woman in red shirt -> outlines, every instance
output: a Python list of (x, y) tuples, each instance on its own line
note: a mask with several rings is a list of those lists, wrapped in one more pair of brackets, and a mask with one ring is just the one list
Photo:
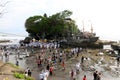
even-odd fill
[(53, 67), (51, 66), (49, 71), (51, 76), (53, 75)]
[(84, 75), (83, 80), (87, 80), (86, 77), (86, 75)]

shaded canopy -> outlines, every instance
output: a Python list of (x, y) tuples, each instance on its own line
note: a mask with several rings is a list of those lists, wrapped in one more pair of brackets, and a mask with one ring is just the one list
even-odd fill
[(75, 21), (70, 18), (71, 14), (72, 16), (72, 12), (67, 10), (64, 10), (64, 11), (54, 14), (53, 15), (48, 17), (47, 14), (42, 15), (44, 16), (39, 15), (31, 17), (30, 17), (26, 20), (25, 25), (26, 30), (29, 34), (29, 36), (34, 38), (37, 39), (46, 39), (44, 38), (49, 39), (60, 39), (71, 36), (73, 34), (75, 34), (79, 32), (79, 28), (78, 30), (76, 23), (75, 25)]

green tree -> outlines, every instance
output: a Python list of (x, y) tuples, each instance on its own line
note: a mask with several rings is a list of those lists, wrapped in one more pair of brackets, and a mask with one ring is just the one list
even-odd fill
[(28, 35), (36, 39), (44, 39), (42, 38), (51, 39), (57, 39), (65, 37), (69, 37), (71, 34), (75, 34), (79, 31), (76, 24), (75, 25), (75, 21), (70, 18), (71, 14), (72, 16), (72, 12), (67, 10), (64, 10), (64, 11), (54, 14), (48, 17), (47, 14), (42, 15), (44, 16), (39, 15), (41, 16), (35, 16), (31, 17), (26, 20), (25, 25), (26, 31), (30, 34)]

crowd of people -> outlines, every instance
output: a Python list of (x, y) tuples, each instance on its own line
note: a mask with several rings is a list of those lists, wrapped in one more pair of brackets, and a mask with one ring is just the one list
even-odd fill
[[(61, 66), (61, 69), (64, 70), (66, 69), (66, 61), (70, 58), (74, 57), (75, 55), (78, 56), (79, 56), (80, 50), (83, 50), (80, 48), (81, 49), (77, 48), (73, 48), (69, 50), (66, 50), (53, 47), (48, 49), (49, 48), (44, 47), (44, 50), (43, 48), (39, 54), (36, 54), (36, 61), (38, 68), (40, 68), (44, 67), (42, 72), (40, 73), (40, 78), (42, 77), (41, 76), (44, 76), (45, 78), (49, 76), (47, 75), (46, 77), (45, 75), (46, 71), (50, 76), (52, 76), (56, 73), (54, 73), (54, 69), (55, 69), (59, 66)], [(47, 79), (42, 79), (40, 80), (45, 80)]]
[[(48, 75), (49, 74), (51, 76), (53, 76), (54, 72), (53, 74), (55, 68), (57, 67), (55, 66), (61, 65), (63, 71), (64, 70), (66, 69), (65, 65), (66, 67), (66, 63), (67, 59), (71, 58), (76, 55), (79, 56), (80, 49), (81, 50), (83, 49), (81, 48), (73, 48), (69, 50), (62, 49), (58, 48), (61, 46), (56, 42), (53, 43), (49, 42), (51, 43), (32, 42), (28, 44), (24, 44), (24, 46), (18, 46), (16, 47), (17, 46), (13, 47), (12, 45), (12, 49), (10, 46), (8, 49), (8, 46), (2, 46), (0, 49), (1, 55), (1, 59), (4, 60), (3, 57), (3, 55), (7, 63), (8, 61), (9, 63), (9, 56), (12, 52), (10, 50), (11, 48), (13, 52), (14, 50), (15, 56), (15, 62), (16, 60), (15, 64), (16, 66), (20, 66), (19, 61), (21, 54), (22, 51), (21, 51), (21, 47), (25, 50), (23, 50), (27, 57), (28, 55), (29, 57), (28, 51), (31, 51), (31, 53), (34, 53), (37, 47), (38, 50), (40, 50), (40, 53), (34, 54), (36, 56), (35, 60), (36, 58), (35, 62), (36, 60), (36, 64), (41, 71), (40, 72), (40, 76), (44, 76), (45, 79), (42, 80), (46, 80), (46, 78)], [(31, 69), (27, 67), (27, 69), (25, 71), (25, 75), (30, 76), (32, 75), (32, 70), (29, 70)], [(47, 75), (47, 76), (44, 75), (48, 74)]]
[[(50, 76), (54, 76), (54, 70), (58, 68), (59, 66), (63, 71), (67, 69), (66, 65), (66, 61), (70, 59), (71, 58), (75, 57), (79, 57), (80, 53), (84, 50), (81, 48), (75, 47), (77, 48), (62, 49), (60, 48), (60, 44), (56, 43), (58, 42), (51, 43), (51, 42), (49, 43), (33, 42), (29, 44), (23, 44), (25, 45), (21, 47), (24, 48), (24, 52), (25, 52), (27, 57), (29, 57), (28, 51), (31, 51), (31, 55), (33, 52), (35, 57), (35, 62), (38, 69), (40, 70), (39, 75), (39, 80), (48, 80), (46, 79)], [(69, 73), (70, 75), (70, 79), (72, 80), (76, 80), (76, 75), (79, 75), (80, 71), (80, 70), (84, 70), (82, 69), (84, 62), (84, 56), (81, 57), (81, 62), (75, 65), (75, 68), (72, 68)], [(9, 50), (5, 49), (6, 48), (1, 48), (1, 56), (2, 60), (4, 55), (7, 63), (8, 59), (9, 61), (9, 57), (10, 53)], [(17, 55), (16, 62), (16, 66), (21, 66), (19, 65), (19, 61), (18, 58), (19, 58), (21, 54), (20, 47), (16, 47), (18, 48), (15, 48), (16, 54)], [(94, 80), (101, 80), (101, 73), (97, 71), (93, 73)], [(28, 76), (32, 76), (32, 69), (31, 71), (30, 67), (27, 67), (25, 71), (25, 75)], [(83, 80), (87, 80), (87, 75), (84, 75), (83, 78)], [(39, 53), (35, 53), (36, 48), (40, 51)]]
[[(28, 48), (30, 52), (31, 50), (31, 53), (34, 53), (35, 49), (33, 48), (37, 48), (41, 51), (40, 52), (36, 54), (36, 53), (34, 54), (36, 58), (35, 59), (36, 62), (35, 62), (38, 68), (39, 70), (40, 68), (39, 79), (42, 80), (48, 80), (46, 79), (50, 76), (52, 76), (56, 73), (54, 73), (55, 68), (56, 70), (59, 65), (63, 71), (64, 70), (66, 69), (66, 61), (71, 58), (76, 57), (74, 56), (78, 57), (82, 51), (82, 48), (77, 48), (79, 47), (67, 49), (60, 49), (59, 47), (60, 45), (55, 42), (56, 43), (44, 43), (32, 42), (32, 43), (25, 45), (24, 46), (24, 52), (25, 52), (27, 57), (29, 56), (28, 52)], [(72, 69), (71, 68), (70, 75), (70, 79), (72, 80), (76, 80), (76, 75), (79, 74), (81, 67), (80, 67), (84, 62), (84, 58), (82, 55), (81, 59), (81, 63), (79, 63), (75, 65), (76, 67)], [(4, 47), (2, 47), (1, 50), (1, 58), (2, 60), (4, 55), (5, 57), (6, 62), (10, 61), (9, 60), (9, 56), (10, 54), (9, 49), (8, 49)], [(19, 59), (21, 54), (21, 50), (20, 47), (15, 47), (13, 48), (12, 46), (12, 49), (14, 49), (16, 55), (15, 56), (16, 63), (15, 64), (16, 66), (20, 66), (19, 63)], [(27, 76), (32, 76), (32, 69), (31, 71), (30, 67), (27, 67), (25, 70), (24, 74)], [(83, 78), (83, 80), (87, 80), (86, 78), (86, 74)], [(94, 79), (97, 80), (101, 80), (99, 79)]]

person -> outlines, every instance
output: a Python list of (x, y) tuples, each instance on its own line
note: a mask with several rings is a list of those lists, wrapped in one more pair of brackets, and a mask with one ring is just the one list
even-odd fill
[(19, 66), (19, 62), (20, 61), (16, 60), (16, 66)]
[(28, 76), (28, 72), (29, 68), (28, 66), (27, 69), (25, 71), (25, 76)]
[(62, 65), (64, 71), (65, 69), (65, 62), (63, 60)]
[(7, 58), (8, 54), (7, 56), (7, 52), (5, 52), (5, 58)]
[(40, 59), (37, 59), (36, 62), (39, 69), (40, 66)]
[(97, 78), (96, 80), (101, 80), (101, 73), (98, 73)]
[(46, 68), (43, 72), (44, 80), (48, 80), (47, 79), (49, 75), (48, 69), (47, 71)]
[(120, 61), (120, 57), (117, 57), (117, 67), (119, 67)]
[(77, 64), (76, 65), (76, 71), (78, 75), (80, 71), (80, 63), (79, 63)]
[(93, 74), (94, 80), (97, 80), (98, 72), (99, 71), (95, 71)]
[(29, 53), (26, 48), (26, 57), (29, 57)]
[(82, 56), (81, 59), (81, 69), (84, 70), (84, 63), (83, 65), (84, 61), (85, 58)]
[(70, 73), (71, 79), (73, 79), (74, 73), (73, 68)]
[(28, 76), (31, 76), (32, 73), (30, 69), (28, 71)]
[(87, 80), (86, 75), (84, 75), (83, 80)]
[(83, 55), (81, 59), (81, 64), (83, 64), (84, 59)]
[(44, 80), (44, 76), (43, 73), (40, 73), (39, 76), (39, 80)]
[(53, 74), (53, 66), (51, 66), (49, 70), (51, 77)]
[(26, 70), (25, 69), (25, 74), (29, 76), (31, 76), (32, 72), (28, 66)]
[(25, 70), (25, 73), (24, 73), (27, 78), (28, 74)]
[(50, 68), (49, 62), (46, 67), (46, 70), (49, 70)]
[(2, 50), (1, 57), (2, 61), (3, 60), (4, 52), (4, 50)]
[(72, 69), (71, 68), (70, 74), (71, 80), (75, 80), (76, 78), (76, 71), (75, 71)]

